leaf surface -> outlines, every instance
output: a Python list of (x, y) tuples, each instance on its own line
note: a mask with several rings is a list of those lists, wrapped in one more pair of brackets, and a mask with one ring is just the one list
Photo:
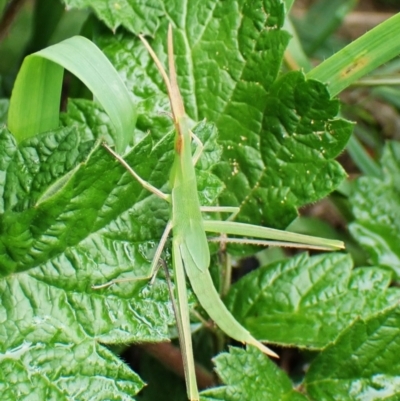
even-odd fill
[(214, 361), (218, 375), (226, 385), (201, 392), (201, 401), (274, 401), (278, 400), (285, 401), (304, 401), (308, 399), (298, 392), (294, 390), (292, 384), (286, 374), (282, 371), (267, 357), (250, 346), (247, 350), (231, 347), (229, 353), (224, 353), (217, 356)]
[(400, 322), (400, 308), (396, 306), (364, 320), (357, 320), (346, 330), (342, 333), (338, 339), (315, 359), (306, 375), (305, 385), (308, 392), (314, 400), (323, 401), (339, 400), (343, 401), (364, 400), (386, 400), (394, 401), (400, 398), (399, 383), (399, 354), (400, 340), (398, 334), (398, 329)]
[(349, 227), (352, 234), (368, 253), (373, 263), (384, 267), (394, 272), (397, 281), (400, 277), (400, 249), (399, 245), (400, 231), (400, 179), (400, 144), (396, 142), (388, 142), (382, 156), (382, 167), (383, 175), (381, 179), (370, 177), (363, 177), (358, 179), (350, 200), (355, 217), (355, 221)]
[(256, 338), (284, 345), (321, 349), (336, 338), (346, 327), (360, 317), (366, 318), (399, 302), (400, 292), (394, 288), (388, 288), (391, 281), (391, 275), (388, 271), (378, 268), (359, 268), (353, 271), (351, 258), (347, 255), (338, 253), (310, 257), (305, 253), (289, 260), (275, 263), (258, 269), (247, 275), (231, 287), (229, 294), (225, 300), (228, 307), (242, 324), (251, 331)]
[[(7, 401), (31, 399), (39, 400), (50, 399), (64, 400), (79, 399), (129, 401), (143, 387), (143, 383), (138, 376), (113, 354), (104, 347), (89, 340), (84, 340), (76, 343), (59, 336), (46, 344), (37, 341), (34, 337), (35, 330), (31, 330), (31, 336), (32, 342), (28, 340), (22, 342), (20, 346), (7, 350), (6, 355), (2, 356), (0, 363), (0, 388), (2, 392), (2, 399)], [(58, 324), (58, 331), (62, 331), (62, 327)], [(49, 324), (42, 329), (53, 326)], [(40, 337), (44, 339), (43, 332)], [(36, 325), (40, 324), (38, 319)]]
[[(95, 291), (90, 287), (117, 277), (139, 277), (147, 274), (154, 251), (169, 215), (169, 205), (146, 191), (100, 145), (99, 137), (111, 132), (103, 112), (89, 101), (71, 103), (69, 115), (62, 118), (66, 127), (30, 138), (18, 145), (6, 128), (1, 128), (0, 139), (1, 180), (0, 185), (0, 293), (1, 339), (2, 387), (10, 399), (21, 392), (37, 392), (39, 398), (46, 391), (60, 399), (82, 395), (83, 399), (104, 399), (129, 400), (143, 387), (143, 381), (101, 344), (123, 344), (134, 342), (169, 340), (169, 325), (175, 324), (166, 283), (160, 278), (150, 288), (147, 280), (130, 282)], [(133, 168), (154, 185), (168, 189), (166, 184), (173, 154), (173, 135), (169, 134), (154, 144), (150, 135), (145, 136), (126, 157)], [(219, 151), (214, 142), (216, 133), (212, 125), (203, 124), (196, 131), (209, 148), (199, 166), (209, 166), (200, 173), (200, 193), (205, 203), (214, 201), (222, 189), (220, 181), (209, 172)], [(28, 381), (32, 374), (36, 380)]]
[[(168, 179), (173, 153), (169, 104), (161, 78), (146, 50), (134, 34), (142, 32), (154, 38), (151, 44), (165, 66), (167, 23), (173, 22), (175, 51), (179, 82), (188, 115), (195, 122), (205, 119), (215, 123), (220, 133), (220, 148), (216, 143), (216, 129), (204, 122), (197, 133), (207, 146), (196, 172), (202, 205), (215, 204), (218, 197), (222, 204), (241, 207), (241, 221), (283, 228), (295, 217), (297, 207), (325, 196), (345, 178), (344, 170), (332, 159), (343, 149), (351, 131), (349, 123), (337, 118), (338, 102), (330, 100), (325, 85), (307, 79), (298, 71), (279, 77), (282, 58), (290, 36), (281, 29), (284, 18), (284, 4), (278, 0), (234, 1), (111, 1), (67, 0), (69, 7), (91, 7), (112, 29), (122, 26), (132, 33), (122, 32), (115, 35), (101, 33), (97, 40), (132, 93), (138, 115), (132, 149), (126, 156), (128, 163), (145, 179), (158, 188), (168, 192)], [(169, 216), (169, 206), (146, 191), (100, 147), (98, 140), (112, 135), (107, 118), (95, 106), (77, 102), (70, 105), (70, 114), (62, 118), (66, 128), (33, 138), (17, 147), (5, 130), (1, 137), (0, 260), (4, 279), (2, 304), (17, 315), (3, 329), (6, 350), (20, 347), (27, 337), (32, 344), (51, 342), (53, 332), (63, 336), (59, 342), (71, 347), (83, 341), (100, 352), (106, 350), (99, 343), (123, 343), (145, 341), (160, 341), (168, 338), (168, 326), (174, 323), (165, 283), (160, 278), (151, 289), (141, 282), (126, 283), (99, 291), (92, 290), (90, 285), (103, 283), (111, 279), (144, 275)], [(256, 380), (260, 369), (266, 367), (266, 373), (277, 380), (256, 388), (250, 380), (243, 381), (239, 399), (264, 399), (270, 392), (276, 399), (301, 400), (305, 398), (293, 391), (289, 380), (262, 355), (232, 351), (233, 358), (221, 363), (220, 374), (229, 385), (221, 391), (221, 397), (236, 397), (232, 389), (237, 383), (237, 369), (248, 362), (250, 376)], [(121, 389), (120, 398), (133, 396), (142, 385), (138, 378), (133, 389)], [(114, 369), (110, 381), (116, 385), (126, 379), (119, 369)], [(23, 312), (15, 298), (29, 309), (25, 319), (19, 318)], [(19, 293), (11, 291), (20, 286), (20, 280), (29, 282)], [(49, 325), (35, 324), (44, 321), (47, 316), (51, 317)], [(80, 370), (79, 364), (69, 367), (76, 372)], [(59, 300), (55, 307), (50, 300)], [(100, 367), (96, 374), (104, 375)]]
[[(107, 0), (63, 0), (68, 7), (82, 9), (90, 8), (94, 10), (99, 18), (101, 20), (113, 30), (121, 26), (129, 30), (137, 33), (142, 32), (149, 34), (153, 34), (160, 22), (160, 18), (164, 15), (165, 9), (162, 0), (123, 0), (119, 1)], [(183, 3), (175, 0), (171, 3), (179, 4)]]
[[(338, 186), (345, 176), (343, 169), (333, 160), (343, 149), (351, 133), (352, 125), (336, 117), (340, 106), (336, 100), (331, 100), (326, 87), (317, 81), (307, 80), (301, 72), (293, 72), (279, 77), (282, 58), (290, 36), (282, 28), (284, 8), (280, 1), (259, 1), (245, 1), (223, 2), (181, 2), (169, 1), (163, 2), (163, 19), (156, 13), (150, 15), (147, 2), (124, 3), (128, 8), (133, 7), (149, 19), (154, 27), (148, 33), (155, 37), (151, 44), (163, 64), (166, 65), (166, 31), (169, 21), (174, 24), (174, 41), (179, 83), (187, 113), (194, 122), (204, 118), (215, 123), (219, 131), (219, 140), (223, 147), (222, 160), (214, 171), (227, 185), (220, 199), (221, 204), (240, 207), (239, 220), (247, 222), (281, 228), (286, 227), (296, 216), (298, 207), (322, 198)], [(116, 37), (104, 35), (98, 38), (98, 44), (125, 78), (127, 85), (133, 92), (138, 103), (138, 129), (157, 132), (158, 127), (150, 117), (161, 109), (170, 111), (163, 82), (153, 62), (141, 43), (129, 34), (120, 34)], [(96, 3), (92, 3), (95, 10), (112, 26), (111, 21), (104, 17)], [(135, 33), (146, 31), (124, 24), (126, 28)], [(154, 10), (161, 9), (158, 2)], [(133, 56), (133, 62), (126, 61)]]

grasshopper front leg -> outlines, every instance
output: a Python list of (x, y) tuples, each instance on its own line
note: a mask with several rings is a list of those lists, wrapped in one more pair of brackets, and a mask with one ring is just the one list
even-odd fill
[(165, 246), (167, 240), (172, 228), (171, 222), (168, 223), (165, 229), (158, 245), (154, 256), (151, 263), (150, 272), (148, 275), (139, 277), (115, 279), (99, 285), (94, 285), (90, 288), (97, 290), (98, 289), (106, 288), (114, 284), (126, 282), (146, 280), (150, 280), (150, 284), (153, 284), (157, 274), (162, 252)]

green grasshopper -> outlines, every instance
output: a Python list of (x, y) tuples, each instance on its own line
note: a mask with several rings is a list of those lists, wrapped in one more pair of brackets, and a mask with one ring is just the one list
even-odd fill
[[(252, 241), (264, 245), (280, 245), (330, 250), (344, 248), (343, 242), (324, 239), (230, 221), (238, 211), (236, 207), (201, 207), (197, 193), (197, 186), (194, 166), (201, 155), (203, 147), (200, 140), (189, 130), (189, 120), (186, 115), (181, 95), (178, 87), (174, 59), (172, 28), (170, 25), (168, 33), (168, 51), (169, 77), (152, 49), (142, 35), (140, 38), (156, 64), (164, 80), (168, 92), (176, 134), (175, 139), (175, 156), (170, 175), (171, 194), (165, 194), (145, 181), (117, 154), (107, 144), (103, 145), (130, 173), (142, 186), (171, 204), (171, 217), (165, 229), (155, 253), (148, 278), (155, 277), (162, 251), (172, 229), (172, 256), (175, 282), (176, 318), (183, 360), (188, 398), (193, 401), (199, 399), (194, 366), (189, 313), (187, 302), (186, 276), (188, 277), (192, 288), (202, 307), (221, 329), (230, 337), (240, 342), (254, 346), (266, 354), (275, 357), (279, 356), (256, 339), (242, 326), (234, 318), (224, 304), (214, 286), (208, 269), (210, 264), (210, 255), (206, 231), (223, 234), (244, 235), (264, 239)], [(228, 221), (203, 220), (201, 212), (227, 212), (232, 214)], [(132, 280), (133, 279), (117, 279), (93, 288), (102, 288), (115, 283)], [(191, 150), (192, 139), (198, 146), (193, 156)], [(240, 240), (235, 239), (236, 242), (248, 243), (253, 240)], [(222, 237), (223, 241), (229, 241), (229, 238)], [(267, 240), (278, 240), (273, 242)]]

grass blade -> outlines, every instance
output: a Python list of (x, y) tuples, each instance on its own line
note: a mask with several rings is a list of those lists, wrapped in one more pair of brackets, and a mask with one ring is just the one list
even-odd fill
[(90, 90), (108, 114), (116, 129), (115, 143), (118, 153), (122, 153), (132, 137), (136, 120), (136, 116), (131, 95), (113, 66), (97, 46), (84, 37), (76, 36), (26, 57), (16, 81), (10, 102), (10, 108), (8, 116), (8, 125), (18, 142), (42, 132), (57, 128), (62, 80), (63, 68), (68, 70), (79, 78)]
[(360, 78), (396, 56), (400, 53), (400, 12), (373, 29), (335, 54), (308, 73), (306, 78), (315, 79), (324, 82), (328, 85), (329, 92), (332, 96), (336, 95)]

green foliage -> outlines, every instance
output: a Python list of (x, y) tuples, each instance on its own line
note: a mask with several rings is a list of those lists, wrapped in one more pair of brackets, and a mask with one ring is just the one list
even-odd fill
[[(101, 104), (110, 118), (115, 128), (114, 142), (119, 153), (124, 152), (131, 139), (129, 135), (135, 124), (136, 117), (130, 95), (118, 74), (102, 52), (91, 42), (83, 37), (72, 37), (54, 46), (49, 47), (26, 57), (16, 80), (11, 99), (8, 115), (8, 126), (18, 142), (42, 132), (58, 128), (59, 108), (64, 68), (73, 73), (84, 82)], [(19, 118), (24, 114), (24, 119)]]
[(352, 271), (352, 261), (348, 255), (337, 253), (310, 257), (306, 254), (302, 254), (289, 260), (260, 268), (249, 274), (232, 287), (226, 299), (227, 304), (239, 321), (243, 324), (258, 338), (282, 345), (322, 349), (335, 339), (339, 333), (356, 319), (368, 317), (400, 301), (400, 292), (392, 288), (387, 289), (391, 279), (391, 274), (383, 269), (375, 268), (362, 268)]
[[(74, 127), (66, 128), (34, 137), (18, 147), (6, 128), (1, 131), (2, 169), (5, 174), (2, 184), (1, 251), (2, 280), (1, 285), (1, 316), (8, 316), (1, 325), (2, 351), (6, 356), (2, 360), (2, 392), (8, 400), (24, 399), (25, 393), (42, 400), (44, 395), (59, 399), (78, 393), (85, 399), (127, 399), (127, 394), (135, 394), (143, 385), (140, 379), (112, 353), (98, 343), (116, 343), (148, 340), (155, 341), (168, 338), (167, 323), (172, 320), (166, 287), (157, 283), (151, 292), (157, 301), (153, 303), (144, 292), (143, 285), (130, 287), (130, 295), (110, 294), (106, 299), (90, 288), (94, 280), (103, 278), (96, 266), (124, 268), (121, 255), (127, 257), (125, 246), (128, 239), (113, 235), (111, 227), (125, 222), (118, 222), (123, 205), (111, 212), (108, 205), (115, 197), (112, 182), (120, 179), (113, 161), (104, 157), (105, 151), (99, 151), (91, 130), (84, 130)], [(136, 251), (131, 248), (132, 256), (136, 254), (143, 262), (143, 251), (138, 243)], [(94, 114), (91, 106), (88, 113)], [(146, 323), (140, 316), (146, 316)]]
[(399, 307), (395, 306), (365, 320), (355, 321), (347, 330), (343, 331), (338, 339), (314, 360), (306, 376), (305, 385), (312, 398), (320, 401), (331, 400), (377, 399), (396, 400), (399, 396), (399, 364), (397, 356), (399, 351), (400, 343), (397, 333), (400, 321)]
[[(286, 227), (297, 215), (296, 208), (324, 197), (336, 187), (346, 177), (343, 169), (333, 160), (344, 147), (351, 132), (351, 124), (335, 117), (338, 111), (338, 101), (330, 100), (324, 84), (314, 81), (306, 81), (302, 72), (294, 72), (276, 80), (285, 48), (289, 38), (286, 32), (280, 29), (284, 11), (276, 6), (277, 2), (266, 2), (265, 7), (269, 14), (268, 18), (253, 14), (246, 4), (242, 5), (245, 19), (242, 27), (235, 28), (240, 39), (239, 43), (230, 36), (239, 16), (231, 12), (233, 21), (229, 24), (218, 20), (217, 16), (225, 11), (218, 9), (226, 3), (219, 3), (214, 16), (202, 31), (186, 29), (185, 22), (174, 30), (178, 75), (187, 113), (195, 122), (205, 118), (215, 123), (219, 131), (219, 141), (223, 147), (222, 161), (214, 170), (225, 183), (226, 189), (220, 198), (220, 203), (232, 206), (240, 206), (240, 220), (281, 228)], [(126, 71), (128, 86), (138, 98), (143, 99), (144, 105), (138, 104), (154, 113), (161, 102), (159, 98), (164, 86), (157, 70), (140, 43), (134, 44), (130, 35), (117, 38), (110, 36), (108, 40), (100, 38), (99, 43), (118, 70)], [(166, 63), (165, 42), (167, 23), (162, 23), (157, 30), (152, 45), (158, 52), (162, 63)], [(132, 53), (141, 55), (138, 64), (126, 63)], [(188, 6), (192, 13), (198, 14), (199, 6), (190, 2)], [(144, 130), (155, 128), (139, 121), (138, 125)], [(258, 65), (264, 65), (266, 69), (259, 69)], [(140, 75), (140, 86), (136, 83)], [(316, 176), (324, 178), (316, 181)]]
[[(142, 281), (129, 282), (96, 291), (90, 287), (116, 278), (144, 276), (169, 216), (169, 206), (141, 187), (102, 147), (100, 141), (118, 139), (117, 128), (96, 102), (69, 99), (67, 111), (42, 133), (41, 125), (19, 133), (18, 142), (5, 124), (10, 100), (0, 99), (0, 344), (0, 391), (4, 400), (80, 399), (85, 400), (133, 400), (144, 386), (143, 379), (124, 363), (110, 345), (170, 340), (174, 318), (165, 281), (161, 273), (152, 286)], [(123, 143), (132, 142), (123, 158), (147, 181), (166, 192), (174, 150), (166, 89), (151, 59), (136, 35), (141, 32), (153, 38), (152, 46), (166, 66), (166, 28), (173, 21), (178, 77), (186, 108), (206, 149), (196, 169), (201, 204), (240, 206), (239, 220), (284, 229), (297, 215), (297, 208), (327, 196), (346, 179), (346, 172), (334, 159), (342, 152), (352, 132), (352, 124), (338, 116), (339, 104), (327, 90), (332, 69), (353, 67), (361, 48), (371, 59), (370, 69), (388, 60), (374, 41), (364, 40), (362, 48), (355, 46), (305, 76), (300, 70), (282, 74), (282, 61), (291, 36), (284, 30), (285, 8), (280, 0), (189, 1), (167, 0), (137, 1), (65, 0), (65, 5), (79, 9), (90, 7), (95, 16), (115, 33), (89, 20), (84, 29), (94, 28), (94, 40), (109, 59), (131, 94), (129, 115), (137, 115), (136, 126), (124, 133)], [(287, 373), (255, 349), (231, 348), (215, 358), (216, 371), (223, 385), (202, 392), (203, 400), (361, 400), (398, 399), (398, 304), (400, 293), (392, 283), (400, 276), (399, 231), (399, 169), (400, 149), (397, 142), (387, 143), (382, 159), (382, 177), (360, 177), (351, 188), (351, 196), (347, 198), (355, 219), (350, 226), (351, 233), (367, 253), (373, 265), (354, 269), (351, 257), (344, 253), (310, 256), (306, 253), (263, 266), (241, 279), (230, 288), (224, 301), (232, 313), (256, 337), (283, 347), (313, 350), (317, 354), (298, 389), (293, 389), (293, 372)], [(23, 127), (25, 108), (41, 101), (33, 86), (17, 88), (27, 96), (26, 104), (11, 118)], [(385, 54), (396, 54), (400, 29), (391, 23), (392, 46)], [(160, 393), (167, 379), (157, 366), (154, 370)], [(352, 73), (345, 81), (335, 82), (335, 93), (356, 80)], [(321, 37), (312, 38), (313, 48), (325, 40), (327, 31), (320, 29)], [(148, 375), (152, 363), (146, 360), (142, 369)], [(213, 270), (219, 278), (220, 267), (214, 258)], [(190, 297), (190, 308), (196, 309), (196, 298)], [(217, 333), (215, 342), (224, 345), (224, 339)], [(369, 38), (383, 39), (375, 31)], [(169, 261), (169, 249), (163, 256)]]
[(395, 273), (395, 279), (399, 281), (400, 273), (400, 249), (399, 245), (400, 231), (400, 167), (399, 163), (400, 157), (400, 146), (398, 142), (387, 142), (382, 157), (382, 178), (370, 177), (363, 177), (358, 179), (351, 197), (355, 222), (350, 225), (350, 230), (359, 243), (366, 249), (373, 263), (387, 268)]
[(227, 385), (202, 392), (201, 400), (218, 401), (263, 401), (283, 400), (286, 401), (304, 401), (308, 399), (293, 389), (292, 384), (288, 378), (274, 363), (267, 359), (251, 348), (244, 350), (235, 348), (231, 348), (229, 354), (225, 353), (220, 355), (215, 358), (216, 370), (218, 374)]

